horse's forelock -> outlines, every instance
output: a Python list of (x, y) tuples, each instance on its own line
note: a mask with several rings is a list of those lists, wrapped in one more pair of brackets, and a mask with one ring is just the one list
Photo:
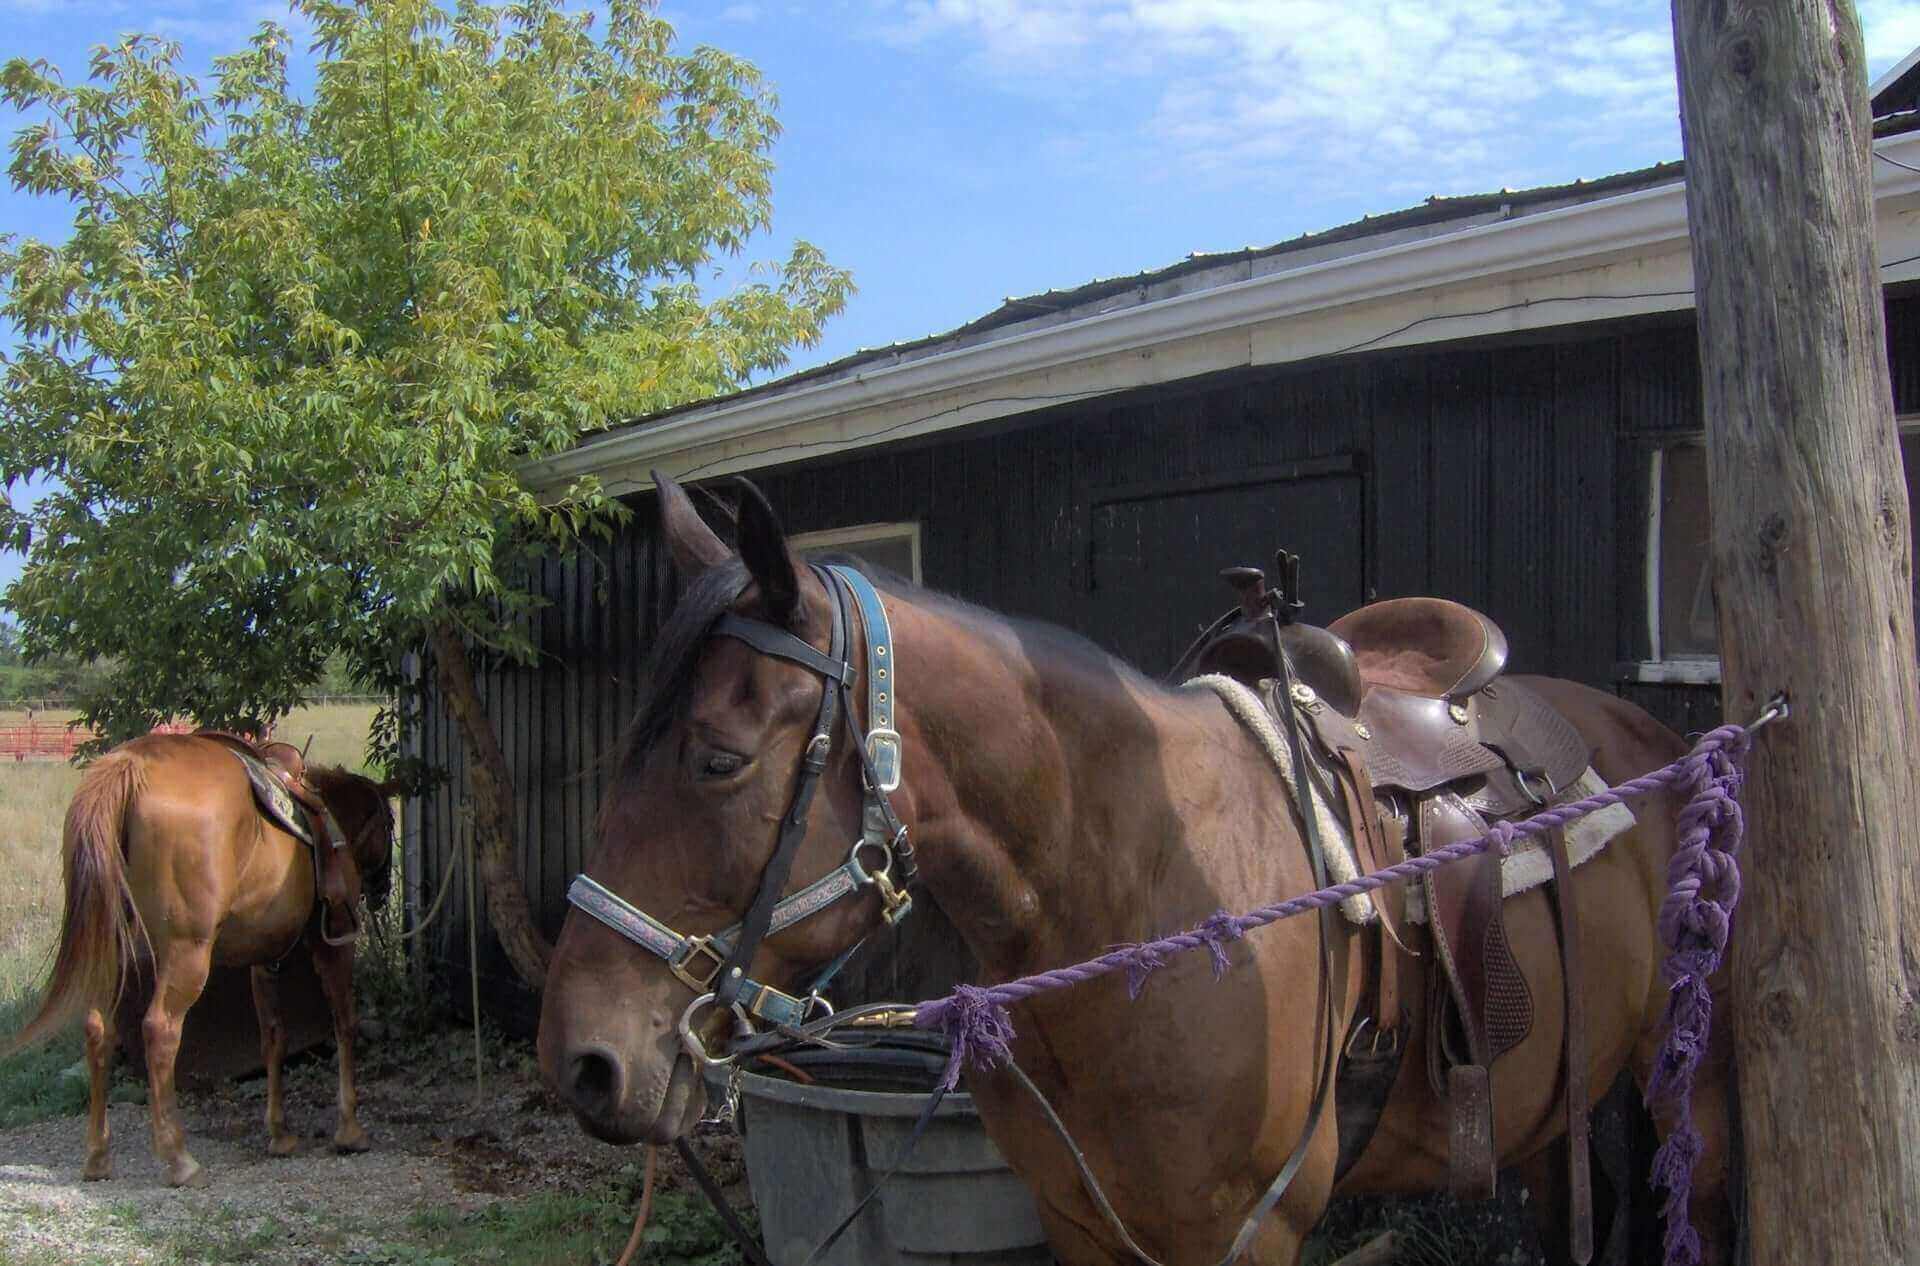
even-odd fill
[(667, 728), (690, 679), (711, 625), (737, 601), (750, 579), (744, 564), (736, 557), (702, 571), (686, 585), (654, 641), (640, 675), (642, 693), (634, 717), (612, 757), (610, 772), (615, 780), (635, 773), (650, 747)]
[[(667, 731), (689, 685), (712, 624), (736, 603), (752, 579), (744, 563), (736, 557), (704, 570), (686, 585), (656, 638), (641, 673), (642, 692), (634, 718), (606, 765), (612, 785), (636, 776), (652, 745)], [(838, 563), (857, 568), (884, 591), (895, 593), (910, 589), (923, 594), (909, 579), (850, 554), (836, 553), (815, 557), (814, 562)], [(610, 794), (602, 798), (598, 828), (603, 832), (617, 797)]]

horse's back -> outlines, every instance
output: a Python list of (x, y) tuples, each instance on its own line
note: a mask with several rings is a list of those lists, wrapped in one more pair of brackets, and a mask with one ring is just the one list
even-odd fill
[(178, 848), (197, 840), (204, 846), (226, 843), (229, 835), (252, 816), (252, 792), (242, 767), (220, 744), (192, 736), (155, 734), (139, 737), (117, 747), (114, 754), (140, 761), (145, 770), (141, 794), (127, 807), (127, 837), (130, 850), (163, 840)]
[(245, 770), (222, 742), (198, 736), (152, 734), (119, 745), (113, 754), (139, 760), (145, 769), (142, 791), (127, 808), (125, 841), (129, 881), (145, 920), (178, 926), (169, 929), (194, 939), (221, 939), (217, 957), (245, 959), (260, 952), (257, 940), (284, 942), (283, 924), (305, 911), (312, 899), (311, 876), (299, 863), (297, 842), (267, 822), (257, 809)]

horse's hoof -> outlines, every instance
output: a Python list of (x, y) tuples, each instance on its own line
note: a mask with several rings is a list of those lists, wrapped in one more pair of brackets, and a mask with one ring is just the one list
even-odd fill
[(83, 1169), (82, 1176), (83, 1181), (101, 1181), (110, 1179), (112, 1175), (112, 1168), (110, 1160), (103, 1159), (99, 1160), (89, 1160)]
[(370, 1140), (363, 1130), (357, 1129), (352, 1133), (336, 1135), (333, 1144), (334, 1150), (341, 1154), (357, 1154), (370, 1150), (371, 1144)]
[(189, 1157), (185, 1161), (170, 1168), (167, 1183), (171, 1187), (203, 1188), (209, 1185), (210, 1177), (198, 1162)]
[(286, 1157), (295, 1155), (298, 1151), (300, 1146), (298, 1136), (291, 1134), (284, 1134), (271, 1138), (269, 1146), (269, 1155), (276, 1157)]

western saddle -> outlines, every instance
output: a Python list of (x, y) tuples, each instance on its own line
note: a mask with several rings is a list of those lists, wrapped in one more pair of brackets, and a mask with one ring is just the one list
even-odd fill
[[(1591, 763), (1580, 733), (1537, 693), (1501, 675), (1507, 659), (1507, 638), (1489, 617), (1456, 602), (1430, 597), (1393, 598), (1362, 607), (1321, 628), (1298, 623), (1298, 558), (1282, 551), (1277, 589), (1254, 567), (1222, 572), (1241, 600), (1192, 646), (1171, 675), (1175, 681), (1220, 672), (1262, 693), (1279, 721), (1291, 710), (1333, 785), (1363, 873), (1482, 834), (1495, 822), (1525, 818), (1566, 796)], [(1408, 956), (1433, 955), (1425, 1001), (1428, 1077), (1450, 1108), (1449, 1186), (1464, 1198), (1487, 1198), (1495, 1192), (1490, 1066), (1531, 1032), (1535, 1002), (1504, 931), (1500, 855), (1490, 850), (1430, 872), (1420, 881), (1428, 918), (1424, 930), (1408, 923), (1403, 885), (1377, 888), (1363, 946), (1368, 994), (1348, 1030), (1336, 1086), (1342, 1173), (1365, 1147), (1397, 1075), (1410, 1011), (1401, 989)], [(1565, 1061), (1574, 1261), (1591, 1259), (1585, 1027), (1578, 991), (1578, 930), (1563, 895), (1571, 864), (1562, 831), (1548, 838), (1565, 983)], [(1290, 701), (1279, 684), (1292, 680)]]
[(314, 871), (319, 936), (328, 944), (338, 946), (353, 942), (361, 931), (358, 910), (361, 888), (359, 873), (336, 815), (308, 781), (304, 755), (292, 744), (276, 741), (257, 743), (242, 735), (202, 727), (195, 735), (213, 740), (235, 752), (248, 776), (257, 804), (265, 816), (308, 846)]

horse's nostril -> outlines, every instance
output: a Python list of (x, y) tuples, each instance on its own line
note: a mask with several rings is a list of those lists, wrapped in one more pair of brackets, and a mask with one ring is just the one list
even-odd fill
[(613, 1115), (621, 1094), (621, 1078), (619, 1066), (607, 1053), (597, 1050), (589, 1050), (573, 1058), (570, 1064), (569, 1097), (576, 1108), (589, 1116), (607, 1118)]

